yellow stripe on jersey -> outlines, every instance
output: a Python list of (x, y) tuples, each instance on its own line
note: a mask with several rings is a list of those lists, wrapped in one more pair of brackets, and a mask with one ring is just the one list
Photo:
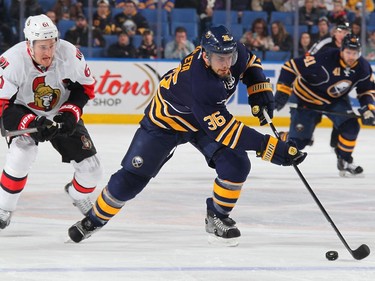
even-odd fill
[(230, 148), (233, 149), (237, 146), (238, 141), (241, 135), (243, 129), (245, 125), (241, 122), (240, 121), (240, 125), (236, 132), (236, 135), (235, 135), (231, 145)]
[(244, 127), (244, 125), (242, 122), (238, 121), (233, 117), (232, 118), (228, 123), (222, 130), (218, 136), (216, 137), (215, 141), (220, 143), (233, 149), (235, 148), (238, 142), (241, 135), (241, 133)]
[[(155, 111), (150, 111), (155, 113), (154, 119), (153, 117), (152, 120), (159, 119), (167, 124), (172, 128), (177, 131), (181, 131), (186, 132), (190, 130), (195, 132), (199, 130), (196, 128), (184, 119), (179, 116), (169, 114), (168, 109), (168, 104), (165, 102), (160, 93), (160, 92), (159, 88), (154, 98), (155, 104)], [(181, 123), (182, 125), (178, 124)], [(176, 122), (178, 121), (179, 123)]]
[(151, 119), (153, 123), (160, 127), (164, 129), (167, 129), (167, 127), (160, 122), (155, 119), (153, 114), (155, 105), (155, 100), (153, 99), (151, 103), (150, 111), (149, 111), (148, 115), (150, 119)]
[(298, 70), (295, 70), (294, 67), (296, 68), (295, 64), (293, 68), (292, 64), (289, 61), (285, 63), (282, 67), (282, 69), (283, 69), (291, 73), (296, 76), (298, 72)]
[(263, 69), (263, 65), (262, 67), (260, 59), (255, 56), (257, 55), (253, 55), (250, 59), (246, 66), (246, 70), (247, 69), (251, 67), (257, 67)]
[(292, 92), (292, 88), (291, 87), (284, 84), (277, 84), (276, 89), (278, 91), (280, 91), (290, 96)]
[(223, 129), (222, 129), (220, 134), (216, 137), (215, 141), (217, 142), (221, 142), (222, 137), (226, 134), (226, 133), (236, 120), (233, 116), (231, 119)]
[(230, 131), (227, 135), (223, 142), (224, 145), (228, 146), (233, 137), (234, 134), (239, 126), (239, 122), (236, 122)]
[(299, 78), (295, 81), (294, 86), (295, 92), (297, 96), (303, 100), (317, 105), (329, 104), (332, 103), (328, 100), (322, 98), (315, 94), (302, 82), (301, 78)]

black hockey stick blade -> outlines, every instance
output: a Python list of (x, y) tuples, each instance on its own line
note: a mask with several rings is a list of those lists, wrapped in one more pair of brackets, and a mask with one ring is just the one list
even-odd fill
[(353, 257), (357, 260), (361, 260), (367, 257), (370, 253), (370, 248), (365, 244), (363, 244), (355, 250), (352, 250), (351, 253)]

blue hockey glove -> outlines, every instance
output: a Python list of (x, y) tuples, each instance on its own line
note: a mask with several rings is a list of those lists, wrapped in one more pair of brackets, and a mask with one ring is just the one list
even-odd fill
[(275, 107), (277, 111), (280, 111), (286, 104), (292, 92), (292, 87), (289, 85), (284, 84), (280, 82), (276, 84), (275, 103)]
[(361, 115), (361, 118), (363, 125), (375, 126), (375, 105), (371, 104), (369, 104), (364, 106), (363, 106), (358, 110)]
[(291, 141), (285, 142), (279, 140), (269, 135), (265, 135), (261, 146), (261, 150), (256, 152), (257, 156), (262, 158), (262, 160), (269, 161), (277, 165), (288, 166), (292, 165), (293, 163), (297, 165), (304, 161), (307, 155), (307, 153), (299, 151), (295, 144)]
[(277, 111), (279, 111), (285, 106), (289, 99), (289, 95), (285, 93), (280, 91), (276, 91), (275, 96), (275, 107)]

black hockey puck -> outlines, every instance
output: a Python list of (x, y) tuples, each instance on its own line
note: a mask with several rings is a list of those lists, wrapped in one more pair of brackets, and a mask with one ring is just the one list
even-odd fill
[(326, 253), (326, 257), (327, 259), (332, 261), (337, 259), (338, 257), (338, 252), (336, 251), (329, 251), (327, 252)]

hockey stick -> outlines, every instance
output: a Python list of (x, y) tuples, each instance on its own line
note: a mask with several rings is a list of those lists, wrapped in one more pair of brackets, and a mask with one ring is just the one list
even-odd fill
[[(333, 228), (343, 244), (353, 257), (357, 260), (363, 259), (369, 255), (370, 251), (369, 247), (365, 244), (363, 244), (356, 249), (352, 250), (338, 229), (321, 203), (318, 198), (315, 194), (305, 178), (295, 163), (292, 163), (293, 167), (315, 201), (326, 218)], [(266, 110), (263, 110), (263, 114), (267, 122), (270, 126), (277, 139), (281, 140), (279, 133), (276, 129)]]
[(293, 103), (288, 106), (291, 108), (306, 110), (312, 110), (318, 112), (318, 113), (327, 114), (339, 116), (349, 117), (356, 118), (361, 118), (361, 116), (357, 114), (353, 111), (339, 112), (336, 111), (322, 110), (316, 108), (310, 107), (305, 107), (297, 106), (299, 105)]
[[(38, 132), (38, 128), (37, 127), (24, 129), (11, 131), (6, 130), (3, 124), (3, 121), (1, 117), (0, 120), (0, 126), (1, 136), (4, 137), (12, 137), (19, 136), (25, 134), (29, 134)], [(59, 130), (62, 126), (62, 124), (60, 123), (55, 123), (55, 122), (50, 126), (57, 126)]]

